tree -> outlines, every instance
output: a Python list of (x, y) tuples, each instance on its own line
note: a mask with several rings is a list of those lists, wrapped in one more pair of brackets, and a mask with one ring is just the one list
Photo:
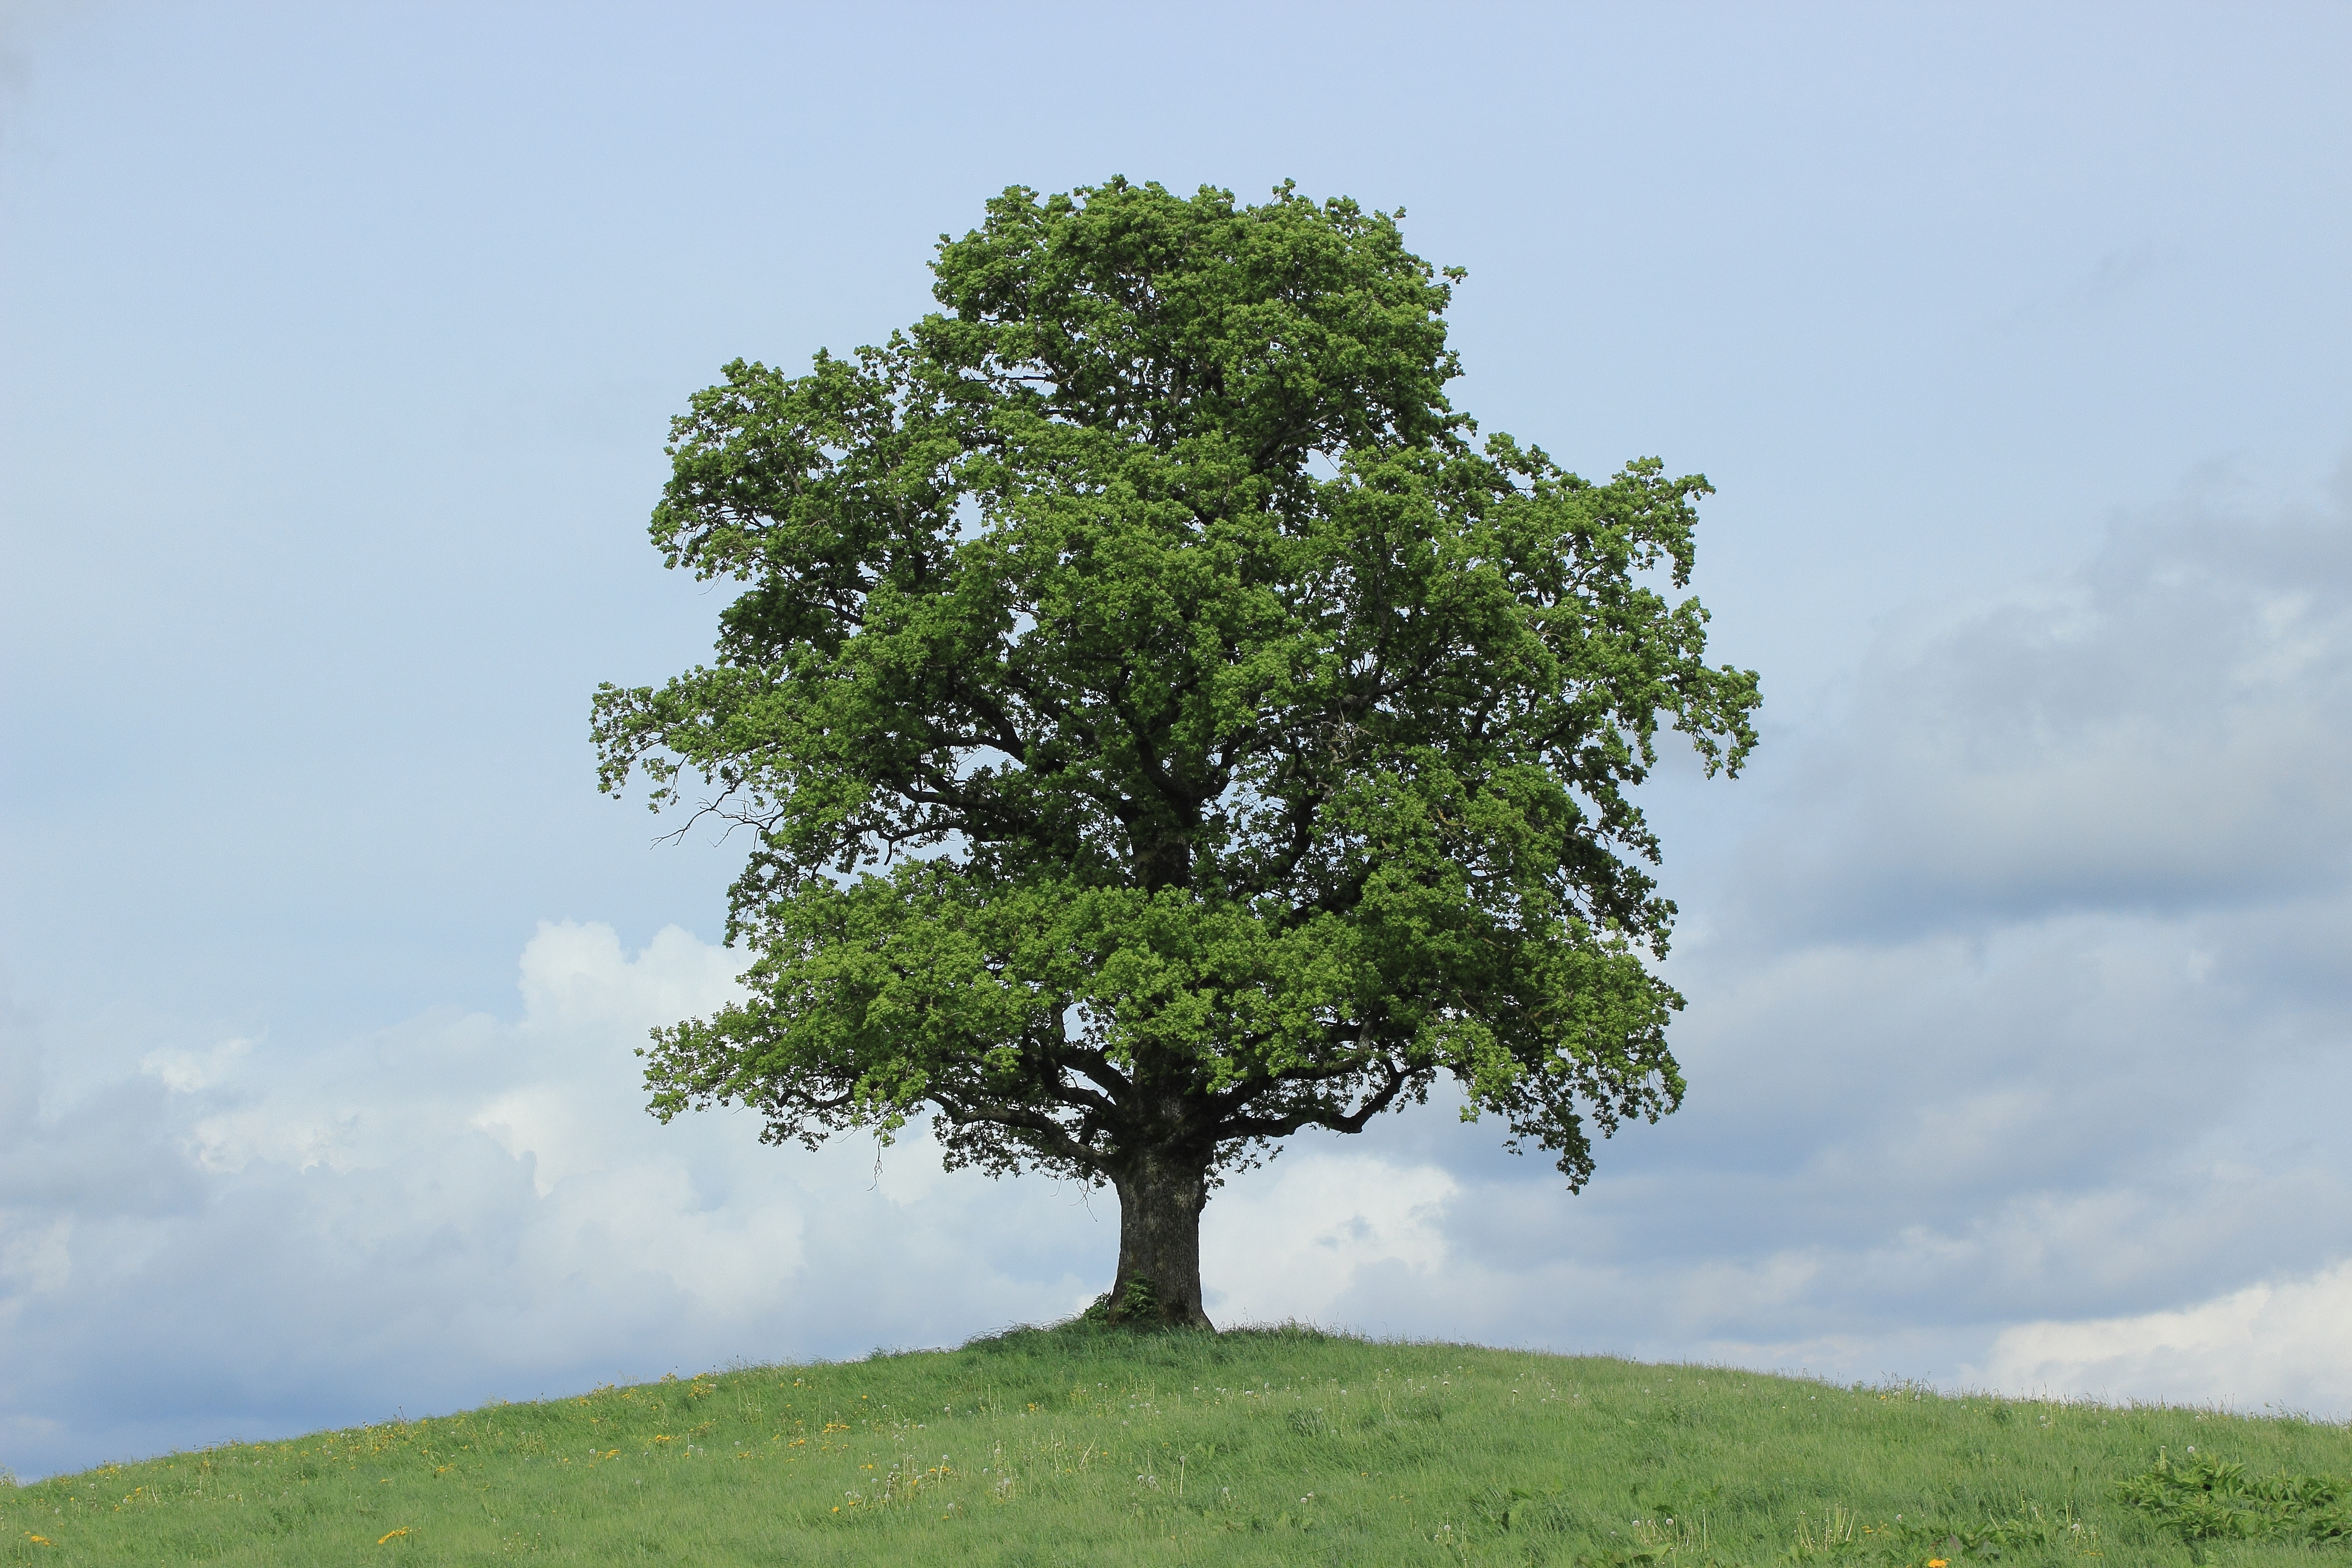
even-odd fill
[(727, 932), (749, 949), (748, 1000), (655, 1032), (646, 1076), (656, 1116), (730, 1101), (758, 1110), (771, 1142), (898, 1129), (929, 1112), (950, 1166), (1045, 1171), (1117, 1189), (1122, 1225), (1110, 1315), (1203, 1326), (1198, 1222), (1213, 1186), (1302, 1128), (1354, 1132), (1451, 1076), (1466, 1107), (1554, 1155), (1572, 1191), (1592, 1172), (1591, 1133), (1673, 1110), (1685, 1091), (1664, 1030), (1682, 1000), (1647, 964), (1664, 954), (1674, 910), (1646, 871), (1660, 846), (1633, 800), (1663, 722), (1685, 734), (1708, 770), (1736, 773), (1755, 741), (1756, 674), (1704, 664), (1706, 611), (1657, 591), (1687, 584), (1701, 479), (1643, 458), (1597, 484), (1452, 409), (1443, 389), (1460, 371), (1443, 318), (1454, 281), (1403, 248), (1398, 216), (1279, 188), (1262, 206), (1117, 181), (1045, 198), (1018, 186), (990, 202), (981, 228), (937, 247), (934, 314), (847, 359), (821, 353), (800, 377), (739, 360), (674, 423), (669, 479), (650, 529), (667, 565), (740, 585), (720, 616), (716, 660), (653, 689), (599, 688), (593, 719), (605, 791), (643, 771), (657, 810), (701, 778), (700, 809), (753, 831)]

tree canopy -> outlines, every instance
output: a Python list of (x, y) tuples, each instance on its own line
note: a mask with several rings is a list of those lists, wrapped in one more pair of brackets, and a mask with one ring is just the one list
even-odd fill
[(1649, 873), (1661, 847), (1630, 792), (1654, 765), (1660, 729), (1680, 731), (1708, 769), (1737, 772), (1755, 741), (1756, 673), (1705, 663), (1706, 612), (1685, 597), (1704, 481), (1644, 458), (1596, 483), (1452, 408), (1445, 311), (1454, 281), (1406, 249), (1395, 215), (1280, 188), (1262, 205), (1117, 180), (1049, 197), (1017, 186), (989, 202), (980, 228), (938, 246), (934, 313), (846, 358), (823, 353), (799, 376), (739, 360), (676, 421), (653, 536), (667, 565), (740, 586), (720, 615), (715, 660), (654, 688), (600, 688), (593, 710), (604, 789), (643, 773), (656, 809), (682, 802), (751, 829), (749, 861), (731, 889), (729, 938), (749, 949), (746, 1001), (655, 1032), (646, 1077), (656, 1115), (729, 1101), (759, 1110), (772, 1142), (895, 1130), (928, 1111), (950, 1163), (1111, 1183), (1123, 1206), (1113, 1313), (1202, 1323), (1198, 1214), (1218, 1175), (1307, 1127), (1353, 1132), (1451, 1077), (1466, 1106), (1553, 1155), (1572, 1189), (1593, 1171), (1593, 1135), (1673, 1110), (1685, 1088), (1665, 1037), (1680, 998), (1654, 972), (1675, 913)]

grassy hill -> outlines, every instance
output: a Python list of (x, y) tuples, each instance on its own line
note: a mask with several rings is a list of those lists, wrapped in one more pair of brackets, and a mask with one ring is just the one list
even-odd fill
[(2324, 1477), (2352, 1475), (2352, 1431), (2339, 1426), (2175, 1409), (1946, 1397), (1912, 1386), (1848, 1387), (1718, 1369), (1359, 1340), (1297, 1330), (1139, 1336), (1080, 1324), (849, 1363), (763, 1366), (272, 1443), (227, 1446), (0, 1489), (0, 1563), (466, 1563), (506, 1561), (834, 1564), (1525, 1563), (2002, 1563), (2100, 1564), (2352, 1563), (2351, 1522)]

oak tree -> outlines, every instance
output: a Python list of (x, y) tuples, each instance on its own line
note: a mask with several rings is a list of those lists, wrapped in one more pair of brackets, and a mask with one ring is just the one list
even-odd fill
[(1047, 1172), (1117, 1189), (1122, 1224), (1110, 1315), (1204, 1326), (1197, 1238), (1203, 1205), (1222, 1175), (1305, 1128), (1353, 1132), (1451, 1078), (1465, 1107), (1554, 1155), (1572, 1191), (1593, 1171), (1593, 1136), (1673, 1110), (1685, 1089), (1665, 1036), (1681, 997), (1655, 973), (1675, 910), (1648, 874), (1660, 845), (1630, 792), (1653, 769), (1660, 728), (1681, 731), (1708, 771), (1737, 772), (1755, 741), (1756, 674), (1705, 663), (1706, 615), (1685, 585), (1703, 480), (1643, 458), (1594, 483), (1452, 407), (1445, 311), (1454, 282), (1405, 248), (1395, 215), (1280, 188), (1262, 205), (1117, 180), (1048, 198), (1015, 186), (933, 259), (937, 310), (887, 341), (792, 374), (739, 360), (677, 420), (653, 536), (667, 565), (732, 584), (712, 661), (651, 689), (600, 688), (593, 710), (604, 789), (643, 773), (657, 809), (687, 800), (751, 832), (727, 931), (749, 953), (746, 1000), (657, 1031), (645, 1058), (656, 1115), (729, 1101), (756, 1110), (772, 1142), (893, 1131), (929, 1114), (950, 1165)]

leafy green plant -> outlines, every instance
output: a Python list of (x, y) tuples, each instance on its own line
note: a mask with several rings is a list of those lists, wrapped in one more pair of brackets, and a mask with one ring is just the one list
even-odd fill
[(2249, 1476), (2243, 1464), (2192, 1453), (2177, 1463), (2162, 1449), (2152, 1468), (2118, 1484), (2117, 1493), (2189, 1544), (2231, 1540), (2272, 1540), (2326, 1542), (2352, 1539), (2352, 1518), (2343, 1484), (2326, 1476), (2280, 1473), (2266, 1477)]
[(1157, 1289), (1150, 1278), (1136, 1277), (1127, 1279), (1124, 1286), (1103, 1293), (1081, 1314), (1081, 1321), (1099, 1324), (1149, 1325), (1160, 1321), (1162, 1315)]

